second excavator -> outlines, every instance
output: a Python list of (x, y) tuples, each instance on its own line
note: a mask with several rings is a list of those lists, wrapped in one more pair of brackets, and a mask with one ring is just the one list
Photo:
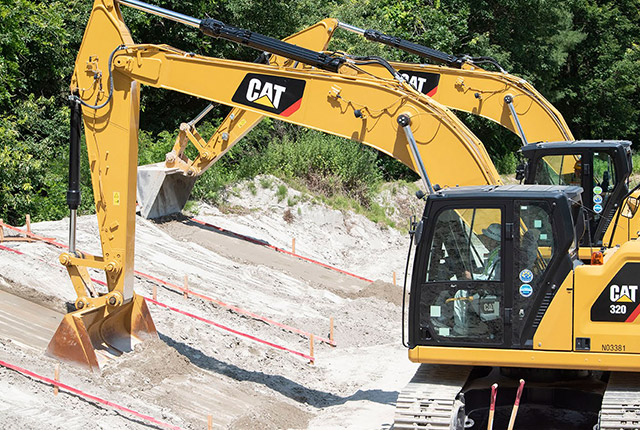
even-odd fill
[[(439, 65), (389, 62), (403, 78), (419, 91), (450, 108), (487, 118), (519, 135), (524, 145), (521, 152), (526, 161), (518, 168), (518, 179), (527, 184), (568, 184), (541, 171), (557, 171), (558, 157), (571, 161), (563, 162), (563, 172), (576, 166), (571, 172), (580, 176), (570, 184), (583, 186), (582, 200), (587, 209), (588, 227), (580, 239), (580, 257), (589, 260), (594, 247), (613, 246), (635, 238), (640, 230), (640, 217), (625, 218), (623, 223), (612, 223), (630, 194), (628, 181), (632, 170), (630, 143), (625, 141), (576, 141), (561, 114), (530, 84), (522, 79), (507, 73), (492, 59), (451, 55), (373, 30), (366, 30), (328, 18), (284, 40), (313, 49), (325, 49), (336, 29), (341, 28), (360, 34), (370, 40), (410, 52)], [(261, 121), (262, 115), (234, 108), (207, 142), (198, 133), (194, 125), (213, 107), (209, 106), (191, 122), (183, 124), (173, 149), (167, 155), (166, 162), (140, 167), (138, 192), (142, 215), (151, 218), (170, 214), (182, 210), (195, 180)], [(355, 72), (363, 76), (383, 76), (387, 72), (377, 61), (359, 65)], [(185, 150), (190, 141), (200, 153), (193, 161), (186, 157)], [(281, 65), (292, 61), (275, 55), (269, 59), (270, 64)], [(499, 69), (496, 73), (479, 67), (479, 62), (489, 62)], [(607, 185), (602, 193), (593, 193), (602, 185)], [(233, 121), (241, 123), (242, 127), (233, 127)], [(635, 190), (634, 199), (640, 194)]]

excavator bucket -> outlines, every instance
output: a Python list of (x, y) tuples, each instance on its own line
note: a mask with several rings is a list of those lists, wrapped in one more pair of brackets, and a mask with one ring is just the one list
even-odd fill
[(93, 371), (99, 370), (102, 364), (112, 358), (119, 356), (123, 353), (132, 351), (135, 345), (143, 341), (158, 338), (155, 326), (143, 297), (135, 295), (133, 300), (123, 305), (113, 308), (102, 306), (75, 311), (65, 315), (55, 334), (49, 344), (46, 351), (47, 355), (85, 367)]
[(137, 196), (141, 214), (144, 218), (151, 219), (181, 212), (185, 205), (189, 197), (195, 182), (196, 177), (185, 176), (178, 168), (166, 168), (164, 163), (157, 163), (138, 167)]

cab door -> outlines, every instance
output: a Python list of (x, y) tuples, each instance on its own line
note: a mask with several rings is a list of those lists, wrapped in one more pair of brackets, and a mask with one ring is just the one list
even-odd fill
[(410, 336), (411, 345), (503, 347), (511, 344), (511, 321), (508, 317), (513, 301), (512, 289), (506, 286), (513, 277), (513, 233), (512, 202), (490, 206), (446, 205), (439, 209), (429, 223), (430, 228), (417, 250), (417, 258), (413, 274), (410, 319), (413, 323)]
[[(513, 291), (512, 330), (512, 348), (533, 348), (533, 337), (556, 291), (566, 276), (566, 268), (562, 270), (557, 270), (558, 258), (554, 259), (557, 253), (558, 245), (557, 231), (554, 220), (553, 206), (549, 201), (541, 200), (514, 200), (514, 206), (516, 225), (514, 243), (513, 263), (514, 267), (511, 283)], [(571, 312), (571, 308), (564, 311)]]

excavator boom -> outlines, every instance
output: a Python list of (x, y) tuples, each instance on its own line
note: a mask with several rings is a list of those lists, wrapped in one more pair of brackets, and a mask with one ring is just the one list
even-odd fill
[[(610, 145), (603, 141), (599, 147), (590, 141), (576, 141), (561, 114), (527, 81), (507, 73), (492, 59), (454, 56), (373, 30), (365, 30), (331, 19), (326, 19), (286, 39), (298, 45), (324, 50), (337, 27), (363, 35), (367, 39), (410, 52), (443, 65), (396, 63), (388, 63), (415, 89), (448, 107), (492, 120), (520, 136), (523, 143), (522, 153), (528, 160), (527, 168), (522, 168), (524, 182), (528, 184), (561, 184), (535, 172), (553, 167), (546, 161), (559, 156), (574, 157), (573, 166), (578, 160), (575, 155), (581, 153), (586, 167), (577, 180), (583, 187), (583, 201), (592, 212), (588, 230), (582, 237), (580, 253), (583, 259), (590, 259), (592, 246), (615, 246), (630, 240), (640, 228), (640, 213), (620, 223), (611, 222), (619, 215), (628, 191), (627, 179), (631, 172), (631, 166), (624, 164), (604, 170), (614, 181), (604, 195), (614, 195), (608, 205), (601, 205), (592, 195), (593, 188), (602, 181), (592, 177), (594, 173), (586, 164), (610, 151)], [(224, 154), (261, 120), (262, 115), (235, 108), (207, 142), (195, 131), (194, 122), (183, 124), (173, 149), (167, 156), (167, 162), (141, 167), (139, 173), (139, 200), (142, 204), (141, 215), (151, 218), (181, 211), (186, 202), (195, 179)], [(386, 76), (387, 70), (379, 64), (369, 63), (358, 66), (357, 73), (363, 76)], [(190, 161), (183, 152), (190, 141), (201, 151), (216, 155), (212, 158), (198, 156)], [(273, 55), (269, 62), (274, 65), (290, 64), (291, 60)], [(477, 63), (491, 63), (500, 70), (496, 72), (484, 70)], [(231, 120), (242, 117), (242, 129), (235, 128), (230, 124)], [(619, 148), (613, 158), (624, 157), (625, 149)], [(637, 191), (632, 198), (639, 197)]]
[[(574, 140), (571, 132), (561, 115), (534, 87), (524, 80), (503, 71), (495, 72), (484, 70), (466, 58), (457, 57), (401, 39), (388, 36), (374, 30), (364, 30), (342, 23), (335, 19), (328, 18), (289, 37), (285, 41), (309, 48), (325, 50), (336, 28), (343, 28), (363, 35), (370, 40), (387, 44), (444, 64), (443, 66), (392, 62), (388, 63), (416, 90), (447, 107), (487, 118), (518, 134), (524, 142)], [(202, 174), (265, 117), (259, 112), (249, 112), (242, 108), (234, 108), (209, 140), (205, 141), (195, 129), (194, 122), (182, 124), (173, 149), (167, 156), (166, 162), (141, 167), (139, 172), (138, 199), (142, 206), (141, 213), (144, 217), (153, 218), (181, 211), (185, 204), (196, 177)], [(389, 73), (385, 66), (378, 63), (366, 62), (353, 69), (340, 68), (339, 72), (364, 78), (388, 79)], [(275, 66), (290, 66), (293, 62), (288, 58), (272, 54), (269, 63)], [(200, 152), (192, 161), (183, 154), (190, 141)], [(461, 178), (460, 183), (473, 184)]]
[[(78, 298), (76, 302), (77, 311), (67, 316), (64, 331), (52, 341), (49, 353), (73, 360), (85, 356), (84, 364), (93, 367), (98, 360), (94, 357), (96, 349), (120, 352), (133, 346), (137, 321), (143, 321), (149, 336), (156, 334), (145, 306), (141, 305), (133, 290), (136, 193), (136, 165), (138, 157), (139, 84), (176, 91), (355, 140), (384, 152), (420, 172), (422, 163), (433, 181), (445, 186), (472, 184), (500, 184), (500, 179), (482, 143), (447, 109), (390, 74), (386, 80), (310, 68), (300, 69), (211, 58), (185, 52), (166, 45), (135, 44), (123, 22), (118, 3), (107, 0), (96, 0), (81, 45), (71, 83), (73, 98), (81, 104), (103, 256), (63, 254), (60, 261), (68, 268)], [(98, 294), (87, 273), (88, 267), (105, 270), (108, 290)], [(279, 41), (273, 45), (282, 52), (292, 48), (300, 58), (326, 59)], [(203, 20), (205, 33), (214, 32), (210, 21)], [(246, 124), (236, 118), (231, 125), (240, 129)], [(407, 133), (411, 134), (415, 150), (408, 148)], [(196, 19), (182, 16), (178, 19), (193, 24)], [(354, 64), (338, 61), (342, 68), (351, 68)], [(263, 44), (272, 39), (255, 36)], [(172, 11), (153, 9), (168, 16)], [(136, 1), (139, 9), (145, 5)], [(327, 64), (337, 63), (328, 58)]]

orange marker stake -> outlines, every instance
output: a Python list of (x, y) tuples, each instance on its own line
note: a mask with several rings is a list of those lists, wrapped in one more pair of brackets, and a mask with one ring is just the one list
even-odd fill
[(494, 383), (491, 387), (491, 400), (488, 420), (487, 429), (488, 430), (492, 430), (493, 428), (493, 424), (495, 412), (495, 407), (496, 403), (497, 393), (498, 384)]
[(157, 301), (157, 285), (156, 287), (154, 284), (153, 289), (152, 297), (154, 301)]
[(4, 241), (4, 228), (3, 223), (4, 225), (3, 219), (0, 218), (0, 242)]
[(208, 415), (208, 430), (212, 430), (213, 428), (213, 420), (212, 415)]
[(508, 427), (508, 430), (513, 430), (517, 413), (519, 407), (520, 401), (522, 395), (523, 389), (525, 382), (523, 379), (520, 379), (514, 405), (512, 411)]
[(310, 339), (310, 354), (311, 359), (309, 363), (309, 364), (313, 365), (315, 361), (314, 354), (314, 336), (315, 335), (311, 334), (309, 339)]
[(31, 231), (30, 214), (27, 214), (26, 217), (26, 222), (27, 236), (28, 236), (32, 233)]
[(396, 285), (396, 273), (394, 270), (393, 275), (393, 283), (395, 287)]
[[(60, 366), (58, 362), (55, 367), (54, 374), (54, 380), (57, 382), (59, 382), (59, 376)], [(54, 396), (57, 396), (59, 391), (59, 387), (57, 386), (58, 385), (54, 386)]]
[(292, 238), (292, 253), (296, 254), (295, 253), (295, 238)]
[(331, 346), (335, 347), (334, 334), (334, 318), (332, 317), (330, 317), (330, 330), (329, 339), (331, 343)]
[(189, 295), (188, 293), (189, 289), (188, 282), (188, 275), (185, 275), (184, 278), (184, 290), (183, 295), (185, 299), (188, 299)]

